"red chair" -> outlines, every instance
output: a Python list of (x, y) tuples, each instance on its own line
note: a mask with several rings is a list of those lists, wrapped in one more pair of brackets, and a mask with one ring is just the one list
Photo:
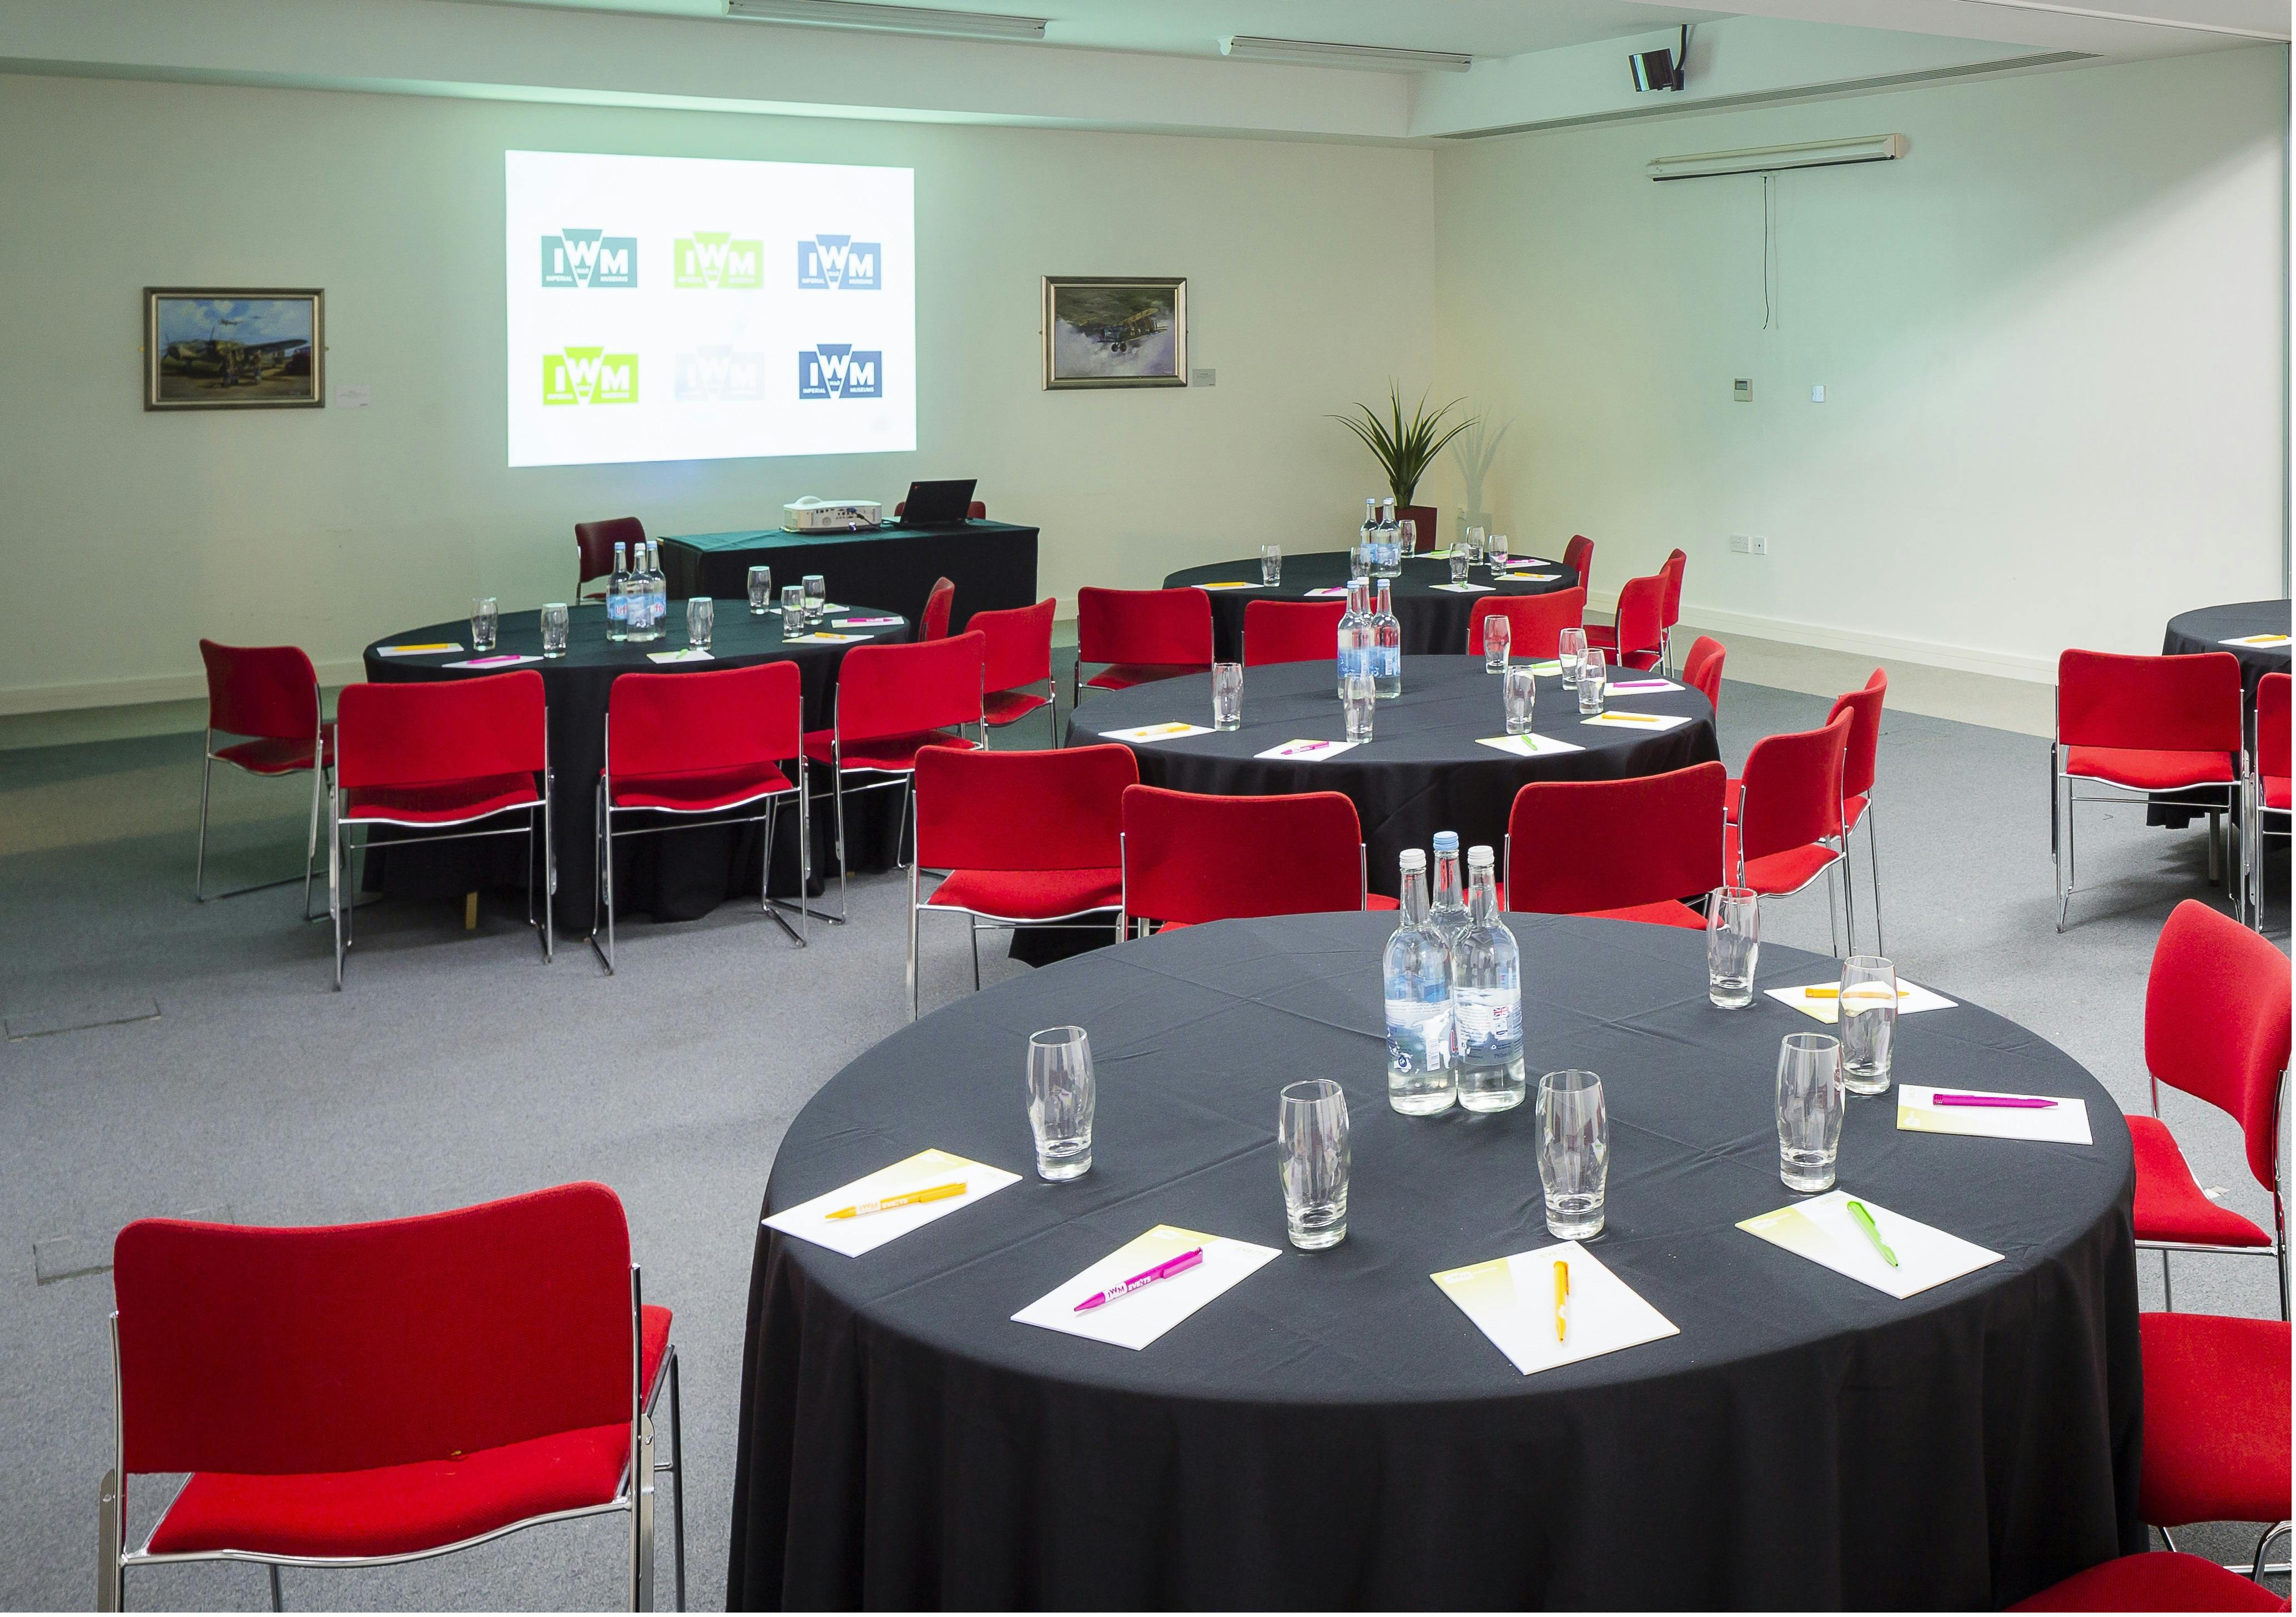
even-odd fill
[(1327, 661), (1336, 657), (1336, 629), (1348, 607), (1343, 599), (1292, 603), (1254, 599), (1244, 606), (1242, 660), (1247, 668), (1290, 662)]
[(1122, 910), (1119, 924), (1194, 925), (1225, 918), (1365, 909), (1367, 891), (1365, 857), (1355, 804), (1342, 793), (1329, 792), (1259, 797), (1200, 795), (1134, 784), (1122, 792)]
[[(1844, 853), (1847, 858), (1847, 836), (1863, 821), (1868, 833), (1869, 866), (1876, 939), (1874, 954), (1885, 955), (1879, 896), (1878, 851), (1874, 821), (1870, 815), (1876, 773), (1880, 726), (1888, 683), (1886, 670), (1876, 668), (1865, 686), (1838, 697), (1828, 714), (1828, 722), (1847, 712), (1852, 720), (1845, 753), (1843, 784)], [(1846, 918), (1851, 953), (1857, 952), (1853, 903)], [(1842, 875), (1846, 902), (1854, 890), (1847, 863)]]
[[(606, 940), (601, 945), (596, 902), (589, 940), (610, 974), (613, 974), (616, 911), (612, 852), (614, 839), (680, 829), (694, 817), (709, 817), (718, 825), (762, 825), (761, 907), (800, 948), (807, 939), (791, 927), (767, 892), (776, 814), (783, 800), (794, 797), (799, 816), (800, 922), (805, 922), (810, 848), (802, 737), (802, 695), (800, 671), (794, 662), (778, 661), (731, 669), (621, 675), (610, 687), (604, 740), (604, 766), (597, 785), (597, 891), (603, 901)], [(636, 814), (655, 822), (617, 832), (613, 817)], [(783, 769), (794, 759), (795, 783)], [(761, 813), (737, 813), (762, 804)]]
[(2243, 842), (2248, 874), (2247, 890), (2251, 921), (2261, 931), (2262, 862), (2267, 817), (2271, 817), (2274, 833), (2284, 836), (2290, 833), (2292, 808), (2291, 675), (2273, 672), (2261, 678), (2256, 697), (2254, 761), (2249, 784), (2250, 820)]
[(2094, 1566), (2007, 1608), (2012, 1613), (2283, 1612), (2290, 1605), (2259, 1583), (2198, 1555), (2167, 1550), (2133, 1554)]
[(1669, 677), (1674, 677), (1675, 666), (1671, 645), (1671, 629), (1679, 624), (1681, 597), (1686, 559), (1685, 553), (1677, 547), (1671, 552), (1660, 570), (1668, 581), (1661, 612), (1660, 641), (1661, 653), (1660, 666)]
[(920, 632), (918, 637), (921, 641), (934, 641), (947, 637), (955, 591), (953, 582), (943, 576), (937, 579), (931, 590), (920, 620)]
[(1591, 592), (1591, 571), (1595, 552), (1594, 541), (1582, 535), (1574, 535), (1570, 541), (1562, 558), (1563, 564), (1578, 572), (1578, 588)]
[(1692, 645), (1683, 662), (1682, 682), (1702, 694), (1715, 711), (1718, 720), (1721, 683), (1727, 650), (1723, 644), (1709, 636), (1701, 636)]
[[(551, 789), (544, 687), (540, 674), (529, 669), (458, 681), (349, 685), (339, 698), (331, 825), (330, 898), (335, 933), (335, 989), (341, 989), (352, 908), (341, 897), (352, 828), (398, 827), (422, 831), (433, 841), (525, 834), (529, 925), (534, 925), (534, 839), (541, 834), (545, 874), (541, 938), (546, 961), (554, 958), (551, 901), (555, 884), (550, 817)], [(524, 829), (455, 830), (513, 814), (528, 817)]]
[[(2147, 985), (2144, 1049), (2151, 1082), (2152, 1116), (2128, 1117), (2136, 1169), (2134, 1226), (2137, 1246), (2161, 1251), (2166, 1305), (2173, 1309), (2168, 1254), (2183, 1251), (2274, 1258), (2277, 1267), (2282, 1317), (2289, 1316), (2288, 1248), (2276, 1156), (2280, 1112), (2291, 1049), (2292, 997), (2289, 963), (2278, 949), (2243, 925), (2197, 901), (2185, 900), (2174, 910), (2156, 947)], [(2274, 1234), (2205, 1195), (2171, 1133), (2160, 1120), (2159, 1091), (2162, 1082), (2228, 1113), (2243, 1129), (2251, 1172), (2272, 1199)]]
[(2238, 661), (2227, 651), (2181, 656), (2134, 656), (2069, 649), (2060, 656), (2051, 767), (2051, 842), (2055, 868), (2060, 932), (2066, 927), (2075, 882), (2074, 803), (2129, 801), (2129, 796), (2078, 796), (2076, 782), (2109, 786), (2141, 800), (2144, 794), (2213, 788), (2223, 792), (2223, 806), (2210, 808), (2209, 870), (2211, 880), (2218, 876), (2220, 821), (2233, 808), (2246, 773), (2243, 732), (2243, 694)]
[(857, 646), (847, 653), (839, 668), (831, 727), (803, 736), (804, 755), (832, 770), (840, 905), (834, 923), (846, 921), (847, 859), (843, 802), (847, 776), (883, 776), (856, 787), (857, 791), (896, 789), (903, 792), (900, 825), (896, 837), (897, 862), (906, 834), (917, 753), (926, 746), (982, 747), (987, 743), (961, 735), (962, 726), (985, 726), (983, 695), (986, 638), (976, 631), (937, 641)]
[(618, 543), (627, 546), (627, 554), (634, 557), (646, 536), (641, 521), (634, 517), (623, 517), (598, 521), (576, 523), (574, 529), (578, 552), (578, 597), (584, 601), (605, 601), (607, 590), (585, 591), (582, 587), (596, 579), (610, 578), (613, 568), (613, 550)]
[[(1718, 761), (1660, 775), (1609, 781), (1528, 783), (1518, 791), (1512, 808), (1503, 852), (1502, 907), (1521, 912), (1597, 916), (1703, 931), (1706, 918), (1681, 900), (1724, 885), (1724, 795), (1727, 772)], [(1517, 867), (1512, 850), (1518, 839), (1526, 845), (1527, 863)]]
[[(988, 726), (1002, 728), (1040, 709), (1050, 709), (1053, 746), (1060, 741), (1055, 684), (1051, 667), (1055, 599), (1049, 597), (1029, 607), (975, 612), (968, 621), (967, 630), (981, 634), (985, 638), (984, 719)], [(1040, 682), (1046, 687), (1043, 696), (1025, 688)]]
[(1532, 595), (1486, 595), (1477, 599), (1472, 611), (1465, 650), (1470, 656), (1484, 655), (1483, 623), (1491, 616), (1505, 616), (1509, 621), (1509, 656), (1515, 661), (1549, 661), (1559, 656), (1559, 635), (1563, 628), (1583, 626), (1586, 595), (1583, 587)]
[[(985, 503), (976, 499), (969, 503), (967, 515), (970, 520), (979, 521), (987, 519), (988, 512)], [(896, 521), (906, 515), (906, 500), (896, 503), (894, 513)]]
[(2252, 1574), (2263, 1568), (2269, 1542), (2287, 1530), (2292, 1509), (2291, 1326), (2287, 1322), (2177, 1313), (2145, 1313), (2139, 1316), (2144, 1381), (2143, 1464), (2139, 1480), (2139, 1514), (2175, 1547), (2171, 1529), (2200, 1521), (2267, 1523), (2250, 1567)]
[[(1111, 917), (1088, 923), (1093, 930), (1121, 929), (1123, 793), (1138, 781), (1136, 754), (1119, 744), (1062, 750), (996, 753), (930, 745), (916, 757), (917, 844), (911, 869), (907, 978), (914, 1020), (920, 1008), (919, 916), (929, 912), (961, 914), (969, 920), (976, 991), (980, 986), (978, 933), (984, 920), (996, 929), (1024, 925), (1083, 929), (1086, 915)], [(921, 871), (927, 866), (948, 873), (929, 897), (921, 896)]]
[[(1737, 786), (1736, 820), (1726, 826), (1725, 867), (1735, 873), (1735, 883), (1764, 896), (1792, 896), (1830, 872), (1839, 875), (1847, 899), (1841, 793), (1845, 751), (1853, 720), (1845, 712), (1816, 730), (1767, 737), (1754, 745)], [(1837, 954), (1841, 952), (1835, 891), (1828, 886), (1829, 914)]]
[(1586, 628), (1587, 646), (1603, 649), (1614, 667), (1645, 670), (1658, 666), (1662, 643), (1662, 622), (1667, 579), (1662, 573), (1629, 579), (1618, 598), (1615, 623), (1611, 625), (1588, 625)]
[[(204, 858), (213, 765), (219, 760), (256, 776), (275, 778), (308, 771), (314, 778), (304, 881), (304, 918), (311, 920), (310, 899), (321, 805), (332, 764), (333, 725), (324, 722), (316, 671), (308, 655), (297, 646), (233, 647), (204, 639), (199, 642), (209, 692), (195, 867), (195, 899), (204, 903)], [(285, 884), (295, 879), (291, 876), (212, 895), (220, 899)], [(243, 738), (217, 747), (217, 733)]]
[[(116, 1237), (112, 1334), (114, 1462), (101, 1488), (99, 1610), (119, 1611), (127, 1567), (205, 1561), (266, 1564), (275, 1609), (281, 1609), (281, 1565), (348, 1568), (429, 1559), (552, 1521), (627, 1514), (631, 1607), (651, 1608), (653, 1594), (656, 1408), (668, 1391), (676, 1600), (683, 1609), (682, 1435), (670, 1310), (644, 1305), (622, 1205), (603, 1185), (572, 1184), (456, 1211), (353, 1226), (276, 1229), (147, 1219), (130, 1223)], [(190, 1473), (141, 1547), (128, 1548), (127, 1482), (132, 1474)]]
[(1083, 685), (1109, 690), (1208, 670), (1213, 659), (1212, 616), (1208, 593), (1193, 587), (1152, 590), (1124, 590), (1084, 587), (1078, 595), (1078, 660), (1072, 677), (1072, 710), (1080, 696), (1080, 669), (1086, 663), (1107, 665)]

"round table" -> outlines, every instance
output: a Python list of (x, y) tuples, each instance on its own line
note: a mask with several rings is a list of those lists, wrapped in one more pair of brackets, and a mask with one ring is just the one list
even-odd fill
[[(2253, 751), (2253, 705), (2259, 684), (2265, 673), (2291, 671), (2291, 647), (2287, 642), (2266, 646), (2225, 644), (2226, 641), (2259, 635), (2290, 636), (2292, 602), (2283, 599), (2214, 605), (2178, 613), (2169, 620), (2164, 635), (2163, 655), (2221, 652), (2231, 652), (2240, 662), (2245, 713), (2244, 733)], [(2154, 794), (2148, 810), (2147, 824), (2183, 828), (2211, 799), (2221, 806), (2222, 792), (2205, 790), (2194, 792)]]
[[(785, 644), (778, 610), (753, 617), (744, 601), (718, 600), (709, 662), (656, 664), (649, 654), (686, 647), (684, 609), (673, 607), (659, 641), (636, 644), (607, 641), (603, 604), (573, 606), (567, 655), (517, 665), (539, 670), (545, 682), (553, 789), (553, 833), (558, 866), (556, 913), (562, 928), (587, 932), (596, 892), (595, 784), (603, 768), (604, 720), (611, 685), (621, 674), (636, 671), (680, 673), (790, 660), (800, 669), (805, 727), (825, 728), (832, 723), (831, 693), (848, 644)], [(701, 825), (620, 841), (616, 849), (618, 913), (677, 921), (699, 917), (734, 893), (757, 891), (761, 851), (756, 825)], [(365, 886), (398, 897), (450, 897), (488, 887), (521, 884), (522, 843), (512, 839), (430, 842), (419, 833), (377, 834), (367, 857)], [(471, 642), (469, 622), (463, 619), (407, 630), (365, 647), (363, 664), (369, 681), (390, 682), (467, 678), (504, 670), (452, 668), (476, 655), (469, 650), (412, 656), (381, 656), (381, 645)], [(848, 804), (848, 856), (856, 869), (890, 861), (899, 794), (869, 792)], [(542, 649), (537, 612), (503, 614), (495, 653), (538, 656)], [(796, 815), (779, 816), (772, 882), (774, 891), (794, 896), (798, 874)], [(829, 814), (814, 815), (816, 886), (834, 869)], [(864, 631), (877, 644), (905, 642), (912, 632), (906, 620)], [(851, 617), (895, 616), (890, 610), (853, 604)]]
[[(1892, 1099), (1853, 1100), (1840, 1153), (1842, 1186), (2003, 1254), (2004, 1260), (1899, 1301), (1733, 1227), (1793, 1200), (1778, 1179), (1773, 1077), (1779, 1037), (1815, 1024), (1765, 997), (1736, 1014), (1710, 1008), (1699, 936), (1627, 923), (1518, 915), (1529, 1071), (1589, 1067), (1603, 1076), (1612, 1137), (1606, 1228), (1589, 1250), (1678, 1328), (1678, 1335), (1525, 1377), (1439, 1293), (1431, 1273), (1548, 1245), (1534, 1153), (1535, 1110), (1406, 1120), (1386, 1106), (1379, 953), (1392, 917), (1329, 915), (1218, 923), (1103, 949), (967, 997), (886, 1038), (828, 1082), (790, 1125), (765, 1194), (768, 1215), (931, 1146), (1024, 1174), (1021, 1181), (857, 1260), (760, 1229), (751, 1281), (727, 1592), (730, 1608), (1994, 1608), (2145, 1541), (2136, 1507), (2142, 1403), (2128, 1133), (2108, 1094), (2072, 1060), (2023, 1028), (1967, 1005), (1906, 1019), (1896, 1055), (1899, 1079), (2082, 1098), (2097, 1143), (2084, 1148), (1898, 1131)], [(1013, 1322), (1013, 1313), (1160, 1222), (1279, 1248), (1282, 1255), (1139, 1352)], [(1341, 1081), (1350, 1106), (1353, 1163), (1348, 1237), (1320, 1254), (1287, 1247), (1273, 1140), (1279, 1087), (1311, 1076)], [(1092, 1171), (1062, 1186), (1037, 1180), (1022, 1093), (1029, 1031), (1070, 1022), (1091, 1033), (1099, 1089)], [(1760, 957), (1763, 985), (1831, 981), (1836, 962), (1774, 946)]]
[[(1653, 732), (1584, 724), (1558, 676), (1538, 678), (1534, 731), (1583, 750), (1529, 758), (1481, 744), (1505, 732), (1500, 679), (1476, 656), (1406, 656), (1401, 696), (1378, 704), (1373, 741), (1321, 761), (1259, 759), (1254, 755), (1300, 739), (1340, 739), (1345, 734), (1332, 661), (1250, 668), (1244, 677), (1242, 729), (1133, 744), (1144, 784), (1203, 794), (1269, 795), (1333, 789), (1352, 799), (1363, 826), (1372, 889), (1392, 896), (1398, 891), (1397, 855), (1406, 847), (1426, 847), (1436, 830), (1456, 830), (1464, 848), (1480, 842), (1499, 849), (1516, 792), (1528, 781), (1611, 779), (1661, 773), (1719, 758), (1710, 704), (1692, 688), (1615, 696), (1605, 706), (1635, 712), (1687, 716), (1691, 721)], [(1117, 731), (1164, 722), (1210, 723), (1209, 674), (1187, 676), (1087, 696), (1071, 715), (1068, 744), (1090, 744)]]
[[(1346, 551), (1287, 554), (1283, 559), (1281, 584), (1274, 588), (1260, 587), (1261, 563), (1255, 558), (1181, 570), (1164, 579), (1166, 588), (1248, 579), (1254, 588), (1208, 590), (1213, 615), (1216, 661), (1240, 661), (1245, 609), (1251, 599), (1305, 601), (1311, 590), (1345, 586), (1350, 572)], [(1448, 561), (1418, 557), (1406, 562), (1401, 575), (1391, 580), (1391, 604), (1404, 633), (1404, 649), (1407, 654), (1464, 653), (1473, 603), (1489, 590), (1463, 593), (1435, 587), (1449, 582)], [(1576, 587), (1577, 571), (1556, 562), (1522, 556), (1510, 559), (1510, 570), (1548, 575), (1538, 581), (1499, 584), (1496, 594), (1537, 595)], [(1471, 571), (1471, 581), (1488, 587), (1492, 581), (1488, 567), (1479, 565)]]

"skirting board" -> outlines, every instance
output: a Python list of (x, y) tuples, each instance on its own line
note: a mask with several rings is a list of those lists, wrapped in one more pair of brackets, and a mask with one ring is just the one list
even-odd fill
[[(1909, 637), (1862, 632), (1697, 605), (1685, 600), (1681, 612), (1684, 621), (1723, 633), (1738, 633), (1758, 638), (2050, 685), (2056, 681), (2055, 660)], [(1616, 593), (1590, 596), (1589, 607), (1615, 613)], [(1677, 646), (1677, 658), (1688, 648)]]
[[(207, 694), (204, 673), (194, 671), (175, 675), (142, 677), (0, 689), (0, 716), (135, 705), (198, 698)], [(330, 689), (365, 678), (363, 662), (354, 659), (316, 664), (319, 685)]]

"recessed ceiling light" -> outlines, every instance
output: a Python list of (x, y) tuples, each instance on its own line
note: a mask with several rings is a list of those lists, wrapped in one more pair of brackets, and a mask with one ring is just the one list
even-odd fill
[(1473, 57), (1467, 53), (1258, 37), (1230, 36), (1219, 38), (1221, 53), (1234, 58), (1341, 68), (1464, 72), (1472, 66)]
[(1047, 25), (1046, 18), (879, 4), (865, 0), (726, 0), (726, 14), (733, 18), (840, 29), (1017, 41), (1043, 41)]

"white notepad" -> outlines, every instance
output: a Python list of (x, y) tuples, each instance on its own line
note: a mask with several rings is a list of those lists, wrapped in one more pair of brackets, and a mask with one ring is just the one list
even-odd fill
[(2249, 648), (2265, 648), (2286, 646), (2291, 644), (2291, 636), (2284, 634), (2261, 634), (2220, 640), (2219, 644)]
[(458, 643), (424, 643), (388, 645), (380, 645), (374, 648), (377, 655), (389, 656), (430, 655), (462, 652), (464, 648)]
[[(766, 1227), (855, 1258), (945, 1217), (1018, 1181), (1021, 1176), (936, 1149), (929, 1149), (762, 1220)], [(841, 1220), (828, 1220), (826, 1214), (866, 1202), (959, 1181), (967, 1185), (963, 1194)]]
[[(1679, 1329), (1576, 1241), (1566, 1242), (1433, 1275), (1430, 1277), (1525, 1375), (1679, 1334)], [(1556, 1327), (1554, 1262), (1567, 1262), (1570, 1279), (1565, 1327), (1559, 1341)]]
[(494, 654), (441, 665), (449, 669), (506, 669), (528, 663), (540, 662), (545, 660), (538, 654)]
[(1581, 745), (1536, 734), (1519, 734), (1477, 739), (1479, 744), (1525, 757), (1543, 756), (1585, 751)]
[(1582, 719), (1584, 725), (1661, 733), (1691, 721), (1687, 716), (1647, 714), (1623, 710), (1609, 711)]
[(648, 659), (657, 663), (676, 663), (713, 661), (712, 653), (705, 650), (690, 646), (669, 651), (647, 653)]
[[(1765, 989), (1767, 996), (1824, 1024), (1837, 1023), (1839, 1017), (1838, 980), (1833, 982)], [(1903, 1015), (1944, 1008), (1956, 1008), (1956, 1003), (1903, 978), (1898, 980), (1898, 1014)], [(1834, 989), (1838, 992), (1834, 996), (1812, 997), (1805, 990), (1811, 987)]]
[(1102, 740), (1129, 743), (1153, 743), (1211, 733), (1209, 726), (1176, 722), (1171, 722), (1111, 731), (1103, 733)]
[(1881, 1239), (1898, 1259), (1898, 1266), (1890, 1267), (1849, 1211), (1850, 1192), (1839, 1187), (1820, 1196), (1740, 1222), (1737, 1228), (1901, 1300), (2002, 1260), (2001, 1255), (1936, 1228), (1895, 1214), (1867, 1199), (1857, 1198), (1874, 1220)]
[(1361, 744), (1356, 741), (1334, 740), (1292, 740), (1254, 755), (1256, 759), (1300, 761), (1326, 759)]
[(1349, 593), (1346, 586), (1335, 586), (1317, 588), (1309, 590), (1304, 593), (1310, 597), (1344, 597)]
[(1454, 593), (1490, 593), (1494, 587), (1469, 582), (1450, 583), (1447, 582), (1431, 586), (1433, 589)]
[[(1160, 1224), (1012, 1316), (1014, 1321), (1139, 1350), (1278, 1256), (1277, 1249)], [(1092, 1295), (1199, 1245), (1204, 1252), (1201, 1264), (1089, 1311), (1076, 1312), (1076, 1306)]]
[[(1897, 1125), (1900, 1130), (1993, 1137), (2015, 1140), (2090, 1145), (2094, 1143), (2085, 1102), (2078, 1098), (2025, 1096), (1950, 1087), (1931, 1087), (1899, 1084)], [(2048, 1108), (1937, 1105), (1933, 1096), (1942, 1093), (2054, 1100), (2057, 1104)]]

